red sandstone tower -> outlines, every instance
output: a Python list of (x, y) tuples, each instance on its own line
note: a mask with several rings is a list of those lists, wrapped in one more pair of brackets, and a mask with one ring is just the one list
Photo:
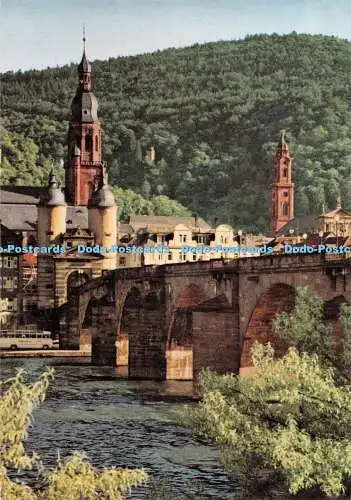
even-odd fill
[(79, 82), (76, 93), (71, 106), (71, 116), (68, 134), (68, 155), (65, 170), (65, 177), (66, 195), (69, 202), (74, 205), (87, 205), (92, 193), (103, 185), (104, 167), (101, 161), (101, 126), (97, 116), (98, 104), (97, 100), (92, 91), (91, 80), (91, 66), (86, 57), (85, 44), (85, 38), (83, 38), (84, 46), (83, 56), (78, 68)]
[(278, 146), (273, 165), (273, 182), (271, 185), (271, 199), (270, 222), (270, 231), (273, 236), (282, 226), (294, 218), (294, 209), (293, 205), (294, 197), (294, 184), (292, 183), (291, 166), (292, 159), (285, 141), (285, 131), (282, 131), (279, 139)]

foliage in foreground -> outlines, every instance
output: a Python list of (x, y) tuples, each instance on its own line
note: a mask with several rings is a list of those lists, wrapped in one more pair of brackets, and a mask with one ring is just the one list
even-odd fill
[(351, 476), (351, 444), (349, 438), (351, 430), (351, 390), (349, 386), (339, 387), (335, 385), (332, 370), (322, 367), (316, 355), (301, 355), (292, 347), (282, 359), (274, 361), (272, 347), (255, 344), (253, 351), (253, 361), (257, 371), (251, 377), (219, 376), (204, 370), (200, 382), (203, 400), (191, 415), (192, 425), (205, 436), (212, 438), (219, 444), (225, 466), (236, 478), (240, 477), (243, 481), (262, 479), (272, 486), (282, 481), (287, 484), (290, 492), (295, 494), (301, 490), (317, 487), (327, 495), (336, 495), (343, 491), (343, 479)]
[(340, 341), (345, 350), (335, 350), (335, 341), (331, 329), (323, 324), (323, 302), (315, 297), (309, 297), (306, 289), (298, 289), (295, 310), (290, 314), (284, 313), (276, 318), (275, 327), (291, 345), (284, 357), (278, 360), (274, 360), (274, 351), (270, 344), (266, 346), (256, 343), (251, 351), (255, 370), (249, 377), (239, 377), (232, 375), (219, 376), (208, 370), (202, 372), (199, 382), (202, 399), (196, 409), (189, 409), (187, 417), (190, 425), (203, 435), (214, 440), (219, 445), (223, 462), (226, 468), (247, 491), (261, 495), (281, 489), (294, 494), (301, 492), (329, 496), (343, 494), (351, 477), (351, 386), (349, 382), (349, 367), (350, 307), (343, 305), (341, 309), (341, 320), (343, 327), (343, 335)]
[(340, 312), (339, 317), (341, 325), (342, 335), (338, 336), (334, 334), (332, 326), (324, 322), (325, 309), (323, 300), (319, 297), (309, 295), (307, 287), (297, 287), (295, 307), (291, 314), (284, 312), (278, 315), (273, 322), (274, 329), (280, 336), (285, 341), (290, 345), (296, 347), (300, 353), (306, 352), (310, 354), (317, 353), (323, 365), (332, 367), (335, 371), (335, 375), (338, 383), (351, 383), (351, 307), (344, 303), (340, 303)]
[[(89, 500), (107, 499), (112, 500), (122, 500), (126, 492), (132, 487), (146, 482), (147, 474), (142, 470), (133, 470), (112, 468), (99, 471), (95, 470), (86, 460), (83, 454), (75, 453), (64, 461), (58, 463), (57, 469), (52, 471), (43, 471), (38, 455), (34, 454), (28, 455), (24, 447), (24, 442), (27, 436), (33, 409), (44, 400), (50, 379), (53, 375), (52, 370), (46, 370), (38, 381), (30, 385), (25, 384), (22, 371), (17, 372), (17, 376), (0, 384), (0, 498), (8, 500), (76, 500), (80, 499)], [(36, 470), (42, 478), (43, 486), (35, 489), (11, 480), (8, 476), (8, 470), (28, 469)]]

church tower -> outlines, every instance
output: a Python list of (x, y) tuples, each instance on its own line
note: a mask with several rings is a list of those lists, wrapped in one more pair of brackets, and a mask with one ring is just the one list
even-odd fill
[(270, 221), (270, 231), (273, 236), (282, 226), (294, 218), (294, 185), (292, 182), (292, 159), (285, 141), (285, 133), (284, 129), (281, 133), (276, 153), (273, 164), (273, 182), (271, 185), (271, 198)]
[(78, 67), (79, 82), (76, 93), (71, 105), (71, 116), (68, 134), (68, 154), (65, 169), (65, 177), (66, 195), (69, 203), (76, 205), (82, 205), (87, 206), (92, 193), (103, 185), (104, 167), (101, 161), (101, 126), (97, 116), (98, 103), (96, 98), (92, 91), (91, 72), (91, 66), (86, 56), (85, 41), (85, 37), (83, 37), (84, 47), (82, 59)]

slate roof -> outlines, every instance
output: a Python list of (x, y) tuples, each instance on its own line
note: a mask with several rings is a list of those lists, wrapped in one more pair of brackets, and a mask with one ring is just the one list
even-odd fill
[(32, 230), (36, 228), (37, 214), (37, 206), (28, 204), (2, 204), (0, 199), (0, 220), (3, 225), (12, 230), (27, 231)]
[(38, 205), (40, 196), (45, 194), (47, 190), (47, 187), (39, 186), (24, 186), (10, 185), (8, 186), (0, 186), (0, 205), (5, 204), (19, 204)]
[[(186, 217), (160, 216), (138, 215), (130, 216), (129, 215), (127, 223), (136, 231), (141, 228), (146, 228), (146, 230), (152, 231), (152, 228), (163, 228), (167, 232), (171, 227), (171, 231), (177, 224), (183, 224), (190, 229), (195, 228), (195, 218), (190, 216)], [(206, 231), (211, 229), (211, 226), (201, 218), (199, 216), (197, 219), (197, 226), (202, 230)]]
[[(0, 220), (3, 225), (10, 229), (14, 230), (27, 231), (36, 229), (37, 221), (37, 206), (33, 204), (3, 204), (0, 199)], [(83, 229), (88, 228), (88, 214), (87, 207), (83, 206), (68, 206), (66, 218), (67, 228), (68, 229), (79, 226)]]
[(295, 235), (305, 233), (318, 232), (319, 221), (318, 219), (319, 215), (307, 215), (309, 216), (298, 217), (294, 218), (277, 231), (276, 235), (279, 236), (286, 235), (290, 235), (289, 231), (293, 228)]
[(131, 225), (121, 222), (118, 224), (118, 231), (120, 235), (126, 235), (126, 234), (130, 235), (134, 233), (134, 230)]
[[(82, 229), (88, 229), (88, 210), (86, 206), (67, 206), (66, 218), (67, 230), (78, 226)], [(72, 221), (71, 223), (67, 221)]]

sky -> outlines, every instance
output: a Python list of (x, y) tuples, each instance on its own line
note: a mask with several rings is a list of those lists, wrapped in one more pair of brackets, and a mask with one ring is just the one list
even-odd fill
[(0, 72), (55, 67), (80, 61), (82, 50), (82, 26), (86, 25), (87, 53), (90, 60), (144, 53), (171, 47), (183, 47), (202, 42), (239, 39), (254, 33), (320, 33), (350, 39), (351, 35), (351, 0), (124, 0), (0, 0)]

